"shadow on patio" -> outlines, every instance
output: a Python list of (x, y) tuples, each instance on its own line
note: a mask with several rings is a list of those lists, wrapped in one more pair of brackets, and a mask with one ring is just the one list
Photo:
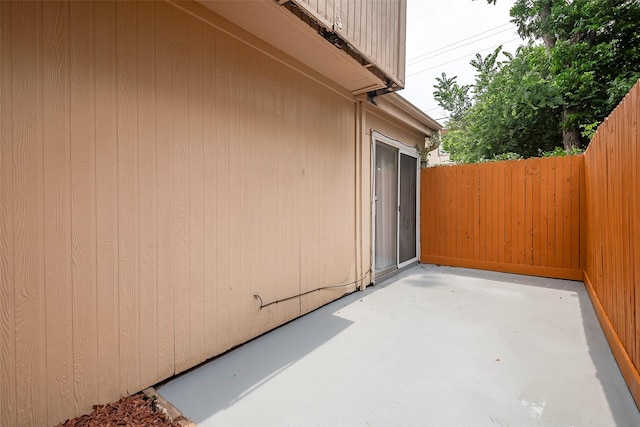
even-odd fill
[(391, 425), (562, 425), (640, 426), (640, 415), (610, 351), (582, 283), (457, 268), (418, 265), (362, 293), (355, 293), (340, 299), (166, 383), (158, 391), (200, 426), (215, 425), (324, 425), (328, 426)]

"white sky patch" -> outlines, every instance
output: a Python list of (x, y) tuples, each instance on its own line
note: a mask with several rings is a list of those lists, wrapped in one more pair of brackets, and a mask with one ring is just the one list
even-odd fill
[(490, 5), (484, 0), (453, 0), (443, 1), (407, 0), (407, 35), (406, 54), (407, 62), (405, 88), (400, 94), (440, 123), (446, 122), (446, 112), (439, 108), (433, 97), (434, 86), (437, 78), (444, 72), (449, 76), (458, 76), (459, 84), (471, 84), (474, 80), (474, 71), (469, 62), (478, 52), (484, 57), (498, 46), (503, 44), (503, 51), (513, 52), (523, 43), (517, 34), (515, 25), (510, 23), (509, 11), (515, 0), (498, 0), (496, 5)]

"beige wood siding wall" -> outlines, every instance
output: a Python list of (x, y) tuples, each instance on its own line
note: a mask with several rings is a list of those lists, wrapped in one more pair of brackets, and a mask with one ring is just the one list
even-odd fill
[(369, 111), (367, 113), (367, 121), (369, 140), (371, 140), (371, 131), (374, 130), (379, 132), (391, 138), (398, 140), (407, 145), (413, 147), (417, 145), (424, 147), (425, 135), (416, 131), (412, 131), (410, 128), (397, 124), (394, 120), (383, 117), (386, 115), (382, 112), (377, 112), (370, 107)]
[(406, 0), (296, 0), (297, 3), (351, 43), (356, 48), (395, 79), (400, 86), (404, 86), (405, 74), (406, 9)]
[[(355, 289), (355, 281), (368, 267), (367, 251), (356, 247), (356, 210), (361, 190), (356, 191), (356, 152), (356, 103), (208, 23), (167, 2), (0, 2), (0, 8), (0, 426), (51, 425), (89, 410), (93, 404), (109, 401), (162, 380)], [(256, 294), (266, 303), (336, 284), (345, 287), (318, 291), (261, 309)]]

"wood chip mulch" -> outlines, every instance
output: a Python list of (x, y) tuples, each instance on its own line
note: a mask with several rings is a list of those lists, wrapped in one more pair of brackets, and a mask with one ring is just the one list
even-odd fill
[(163, 410), (157, 407), (154, 399), (148, 397), (141, 393), (124, 397), (117, 402), (104, 405), (94, 405), (94, 410), (90, 414), (81, 416), (77, 418), (68, 420), (57, 427), (79, 427), (128, 426), (137, 427), (146, 426), (181, 427), (178, 419), (170, 421)]

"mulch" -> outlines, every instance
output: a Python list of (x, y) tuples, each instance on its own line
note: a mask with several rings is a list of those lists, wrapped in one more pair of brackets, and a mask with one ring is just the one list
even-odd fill
[(119, 401), (103, 405), (94, 405), (94, 409), (90, 414), (81, 416), (77, 418), (68, 420), (57, 427), (94, 427), (129, 426), (133, 427), (144, 426), (181, 427), (180, 419), (175, 419), (171, 421), (167, 415), (156, 403), (155, 398), (150, 398), (141, 393), (121, 398)]

